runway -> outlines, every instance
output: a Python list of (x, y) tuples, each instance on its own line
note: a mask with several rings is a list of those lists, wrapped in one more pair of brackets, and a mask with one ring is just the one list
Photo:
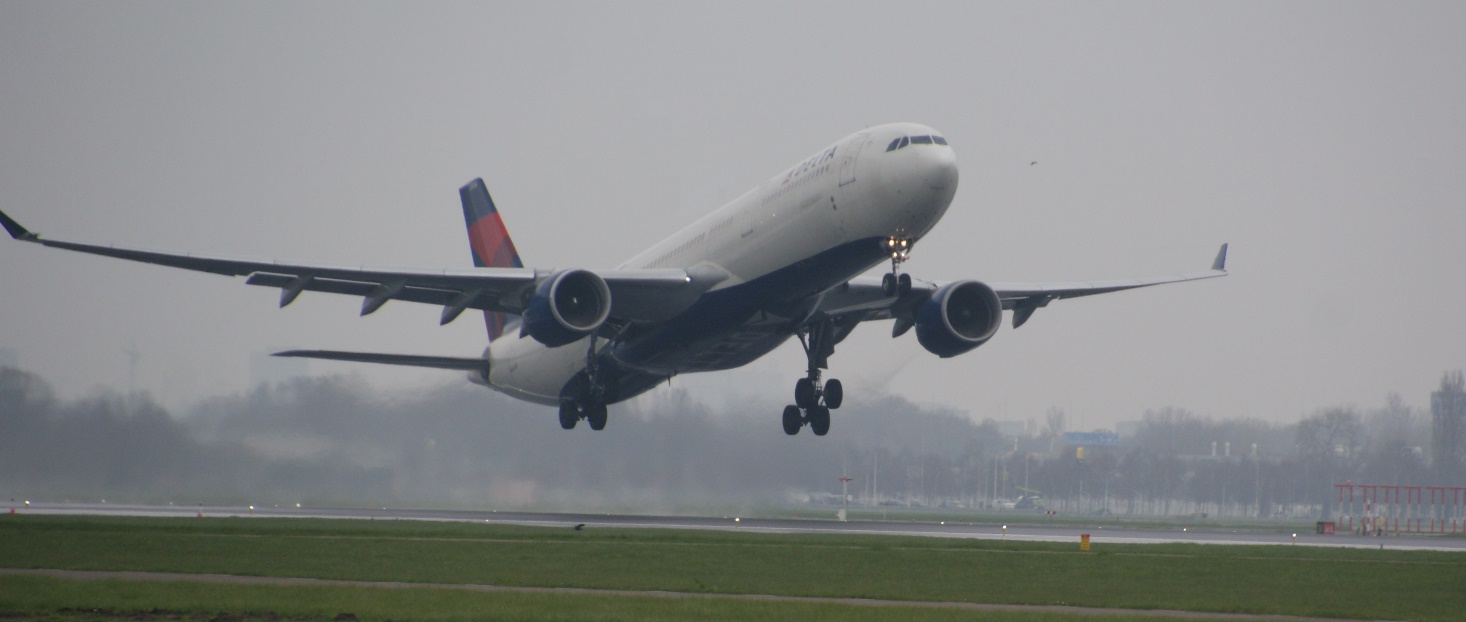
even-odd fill
[(1300, 532), (1296, 534), (1211, 528), (1143, 529), (1111, 526), (1037, 525), (1001, 525), (986, 523), (903, 521), (838, 520), (806, 518), (709, 517), (459, 510), (429, 510), (398, 508), (330, 508), (275, 506), (225, 506), (139, 505), (100, 503), (20, 503), (10, 504), (16, 514), (178, 517), (273, 517), (474, 522), (555, 527), (582, 525), (588, 530), (599, 527), (719, 530), (770, 533), (831, 533), (1058, 542), (1078, 542), (1081, 533), (1089, 533), (1093, 546), (1105, 543), (1177, 543), (1255, 545), (1287, 545), (1466, 552), (1466, 537), (1422, 535), (1367, 537), (1348, 534), (1324, 535)]

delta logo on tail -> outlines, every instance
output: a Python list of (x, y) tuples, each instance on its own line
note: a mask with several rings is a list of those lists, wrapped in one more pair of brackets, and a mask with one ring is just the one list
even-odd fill
[[(523, 263), (487, 190), (482, 178), (476, 178), (459, 189), (474, 265), (478, 267), (502, 267), (523, 268)], [(490, 341), (500, 337), (503, 333), (508, 315), (501, 312), (485, 311), (484, 316)]]

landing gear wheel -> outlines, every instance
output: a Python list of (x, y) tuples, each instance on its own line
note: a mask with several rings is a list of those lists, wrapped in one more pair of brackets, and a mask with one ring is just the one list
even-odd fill
[(812, 432), (817, 436), (823, 436), (828, 433), (830, 425), (830, 409), (823, 406), (816, 406), (807, 409), (807, 416)]
[(837, 379), (829, 379), (824, 386), (824, 393), (823, 397), (824, 405), (831, 409), (839, 409), (843, 401), (843, 390), (842, 383)]
[(808, 408), (817, 404), (818, 398), (814, 381), (808, 378), (803, 378), (797, 381), (795, 389), (795, 405), (801, 408)]
[(562, 402), (559, 408), (559, 421), (562, 429), (569, 430), (574, 428), (580, 419), (580, 415), (579, 410), (576, 404), (572, 402)]
[(799, 407), (793, 405), (789, 405), (784, 408), (782, 419), (783, 428), (785, 433), (790, 436), (797, 435), (803, 425), (803, 419)]
[(912, 280), (910, 274), (902, 273), (897, 278), (896, 292), (898, 296), (906, 296), (911, 292), (912, 286)]
[(896, 274), (888, 273), (882, 276), (882, 292), (887, 297), (895, 297), (898, 291), (898, 284)]
[(586, 419), (591, 429), (597, 431), (605, 429), (607, 421), (607, 407), (604, 403), (586, 407)]

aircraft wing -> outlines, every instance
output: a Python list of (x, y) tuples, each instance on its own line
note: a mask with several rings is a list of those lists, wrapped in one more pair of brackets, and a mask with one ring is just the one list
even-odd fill
[[(1013, 324), (1016, 329), (1027, 321), (1036, 309), (1046, 306), (1054, 300), (1094, 295), (1157, 285), (1222, 277), (1228, 275), (1225, 266), (1228, 244), (1222, 244), (1209, 270), (1140, 278), (1082, 282), (1028, 283), (987, 282), (1001, 300), (1003, 309), (1013, 311)], [(896, 318), (903, 321), (910, 321), (917, 305), (928, 298), (946, 283), (915, 281), (910, 293), (899, 297), (887, 297), (882, 290), (881, 278), (859, 277), (826, 293), (819, 310), (829, 316), (846, 317), (860, 321)]]
[[(246, 277), (247, 284), (280, 288), (280, 307), (290, 304), (305, 290), (363, 297), (361, 315), (371, 314), (391, 299), (443, 306), (440, 323), (450, 322), (467, 308), (520, 314), (538, 281), (552, 272), (522, 268), (404, 269), (239, 258), (159, 251), (48, 239), (28, 230), (1, 211), (0, 224), (12, 238), (55, 248), (215, 274)], [(692, 274), (680, 269), (596, 271), (612, 292), (611, 319), (620, 322), (655, 321), (692, 303), (719, 275)]]

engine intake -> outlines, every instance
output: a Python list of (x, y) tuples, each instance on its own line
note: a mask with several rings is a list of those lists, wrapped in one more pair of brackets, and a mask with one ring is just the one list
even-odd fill
[(536, 340), (549, 347), (558, 347), (578, 340), (598, 329), (607, 319), (611, 306), (611, 293), (603, 278), (592, 272), (580, 269), (558, 271), (540, 282), (525, 309), (523, 317), (525, 331)]
[(977, 281), (959, 281), (943, 286), (917, 308), (915, 326), (918, 340), (925, 349), (944, 358), (965, 353), (983, 344), (995, 334), (1002, 320), (1001, 300), (989, 286)]

